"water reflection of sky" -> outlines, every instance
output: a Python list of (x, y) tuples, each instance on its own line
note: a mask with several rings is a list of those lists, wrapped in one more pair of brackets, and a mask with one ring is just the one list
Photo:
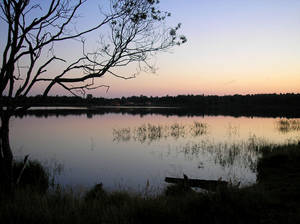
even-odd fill
[(65, 185), (88, 187), (101, 181), (108, 189), (130, 188), (134, 190), (142, 190), (148, 180), (155, 189), (162, 187), (165, 176), (180, 176), (184, 173), (193, 178), (210, 179), (223, 179), (246, 184), (256, 182), (255, 167), (259, 153), (253, 149), (269, 143), (280, 144), (299, 139), (299, 129), (294, 127), (299, 121), (294, 119), (293, 121), (271, 118), (249, 118), (243, 117), (237, 118), (225, 116), (185, 117), (154, 115), (147, 115), (143, 116), (135, 115), (107, 114), (105, 115), (96, 115), (89, 119), (84, 116), (74, 116), (39, 118), (35, 117), (13, 118), (11, 124), (11, 143), (14, 151), (18, 156), (29, 154), (32, 159), (37, 159), (49, 165), (54, 162), (63, 164), (64, 171), (56, 180)]

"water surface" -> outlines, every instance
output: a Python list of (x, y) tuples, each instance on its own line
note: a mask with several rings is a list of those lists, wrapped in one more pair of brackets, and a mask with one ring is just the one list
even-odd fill
[(11, 122), (11, 142), (14, 153), (19, 158), (29, 153), (31, 159), (36, 159), (49, 166), (56, 167), (59, 163), (63, 168), (63, 172), (57, 176), (58, 183), (67, 186), (87, 188), (96, 183), (102, 182), (105, 188), (110, 190), (123, 189), (137, 191), (144, 191), (147, 181), (154, 190), (158, 191), (164, 187), (164, 180), (165, 176), (182, 177), (183, 173), (191, 178), (210, 179), (222, 179), (245, 185), (256, 182), (256, 163), (260, 156), (259, 148), (267, 144), (282, 144), (299, 141), (299, 119), (292, 120), (276, 118), (259, 118), (220, 116), (188, 116), (140, 115), (109, 113), (101, 115), (93, 115), (91, 119), (83, 115), (54, 116), (44, 117), (26, 116), (22, 118), (13, 118)]

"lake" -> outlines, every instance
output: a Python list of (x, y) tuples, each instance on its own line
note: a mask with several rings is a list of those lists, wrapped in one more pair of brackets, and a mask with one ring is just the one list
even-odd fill
[(11, 146), (16, 157), (21, 159), (29, 153), (31, 159), (36, 159), (53, 171), (56, 170), (56, 181), (64, 186), (70, 186), (77, 189), (86, 189), (97, 183), (103, 183), (105, 190), (126, 190), (140, 192), (145, 190), (147, 185), (154, 192), (158, 192), (165, 187), (164, 179), (166, 176), (181, 177), (185, 174), (190, 178), (211, 179), (221, 179), (244, 185), (248, 185), (256, 182), (256, 162), (261, 155), (258, 149), (268, 144), (283, 144), (300, 141), (300, 119), (248, 117), (216, 116), (184, 116), (152, 114), (105, 113), (91, 116), (83, 115), (52, 116), (42, 117), (33, 116), (15, 117), (11, 119), (10, 132)]

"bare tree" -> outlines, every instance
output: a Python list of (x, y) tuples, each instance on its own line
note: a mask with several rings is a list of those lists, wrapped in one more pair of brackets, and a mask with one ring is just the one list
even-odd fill
[[(42, 5), (29, 0), (3, 0), (0, 4), (1, 9), (0, 16), (7, 29), (5, 34), (2, 30), (2, 35), (6, 34), (5, 42), (1, 47), (0, 95), (0, 99), (5, 97), (9, 104), (5, 106), (0, 106), (1, 123), (0, 152), (0, 177), (8, 183), (12, 182), (13, 176), (12, 172), (13, 154), (10, 147), (9, 138), (9, 118), (18, 111), (28, 109), (30, 105), (19, 107), (13, 103), (15, 99), (27, 96), (35, 86), (45, 86), (41, 93), (45, 98), (54, 86), (59, 86), (75, 95), (80, 91), (81, 93), (105, 85), (96, 85), (95, 79), (107, 74), (125, 79), (134, 78), (135, 74), (124, 76), (118, 73), (119, 68), (136, 62), (139, 70), (144, 68), (153, 69), (148, 60), (156, 53), (167, 50), (174, 46), (186, 42), (186, 37), (177, 35), (180, 24), (173, 28), (166, 28), (165, 21), (170, 14), (159, 10), (159, 0), (113, 0), (107, 1), (100, 11), (102, 17), (90, 28), (76, 27), (75, 21), (80, 21), (79, 12), (83, 5), (88, 4), (88, 0), (50, 0)], [(55, 47), (57, 43), (62, 43), (77, 39), (81, 45), (81, 54), (74, 61), (70, 61), (55, 53)], [(87, 52), (85, 35), (99, 31), (101, 37), (96, 50)], [(52, 74), (47, 70), (55, 63), (64, 64), (64, 69), (57, 74)]]

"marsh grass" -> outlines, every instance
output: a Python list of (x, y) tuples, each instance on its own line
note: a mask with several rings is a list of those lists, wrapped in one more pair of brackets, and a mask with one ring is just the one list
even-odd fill
[(49, 189), (45, 192), (38, 191), (31, 187), (18, 188), (13, 196), (4, 195), (1, 191), (0, 210), (0, 223), (117, 223), (210, 223), (214, 224), (219, 223), (300, 223), (300, 177), (300, 145), (289, 145), (285, 146), (265, 146), (262, 150), (263, 156), (258, 163), (258, 183), (252, 186), (243, 188), (230, 187), (219, 189), (215, 192), (197, 192), (185, 186), (175, 185), (169, 185), (162, 194), (148, 197), (123, 191), (109, 192), (104, 190), (102, 184), (97, 184), (83, 196), (78, 195), (70, 190), (66, 190), (59, 187)]
[[(1, 223), (195, 223), (254, 223), (260, 219), (256, 211), (257, 206), (263, 207), (265, 205), (260, 203), (259, 196), (254, 193), (250, 195), (236, 190), (227, 190), (223, 192), (211, 193), (198, 193), (191, 191), (186, 192), (182, 191), (177, 195), (163, 195), (144, 198), (134, 194), (130, 194), (126, 192), (105, 192), (99, 187), (91, 191), (101, 191), (99, 192), (87, 193), (86, 197), (81, 198), (69, 192), (61, 191), (50, 192), (46, 194), (41, 194), (35, 191), (25, 190), (20, 189), (15, 193), (14, 198), (8, 198), (2, 201), (0, 206), (1, 210), (0, 217)], [(89, 197), (95, 193), (97, 197)]]
[(298, 119), (280, 119), (279, 121), (278, 119), (276, 126), (279, 131), (283, 133), (287, 133), (293, 131), (300, 131), (300, 120)]
[[(24, 172), (23, 172), (17, 187), (25, 188), (29, 188), (33, 190), (40, 191), (38, 192), (44, 193), (46, 192), (50, 185), (50, 176), (48, 171), (37, 161), (30, 161), (26, 164), (25, 165)], [(14, 182), (16, 182), (17, 174), (19, 174), (21, 170), (24, 165), (24, 162), (18, 162), (18, 161), (14, 163), (13, 167), (13, 171), (15, 180)]]
[(295, 145), (266, 147), (262, 149), (263, 153), (263, 159), (259, 160), (257, 167), (257, 181), (259, 185), (263, 185), (270, 193), (275, 194), (280, 197), (281, 200), (288, 202), (289, 200), (293, 201), (297, 200), (298, 204), (300, 202), (300, 145), (299, 144)]
[(171, 138), (176, 139), (183, 138), (189, 136), (194, 138), (202, 136), (207, 134), (208, 130), (208, 125), (205, 123), (195, 121), (191, 124), (183, 124), (175, 123), (168, 125), (150, 124), (150, 123), (131, 128), (129, 127), (117, 129), (113, 129), (113, 141), (119, 142), (121, 141), (126, 142), (132, 140), (142, 143), (146, 143), (150, 144), (153, 142), (163, 139)]

